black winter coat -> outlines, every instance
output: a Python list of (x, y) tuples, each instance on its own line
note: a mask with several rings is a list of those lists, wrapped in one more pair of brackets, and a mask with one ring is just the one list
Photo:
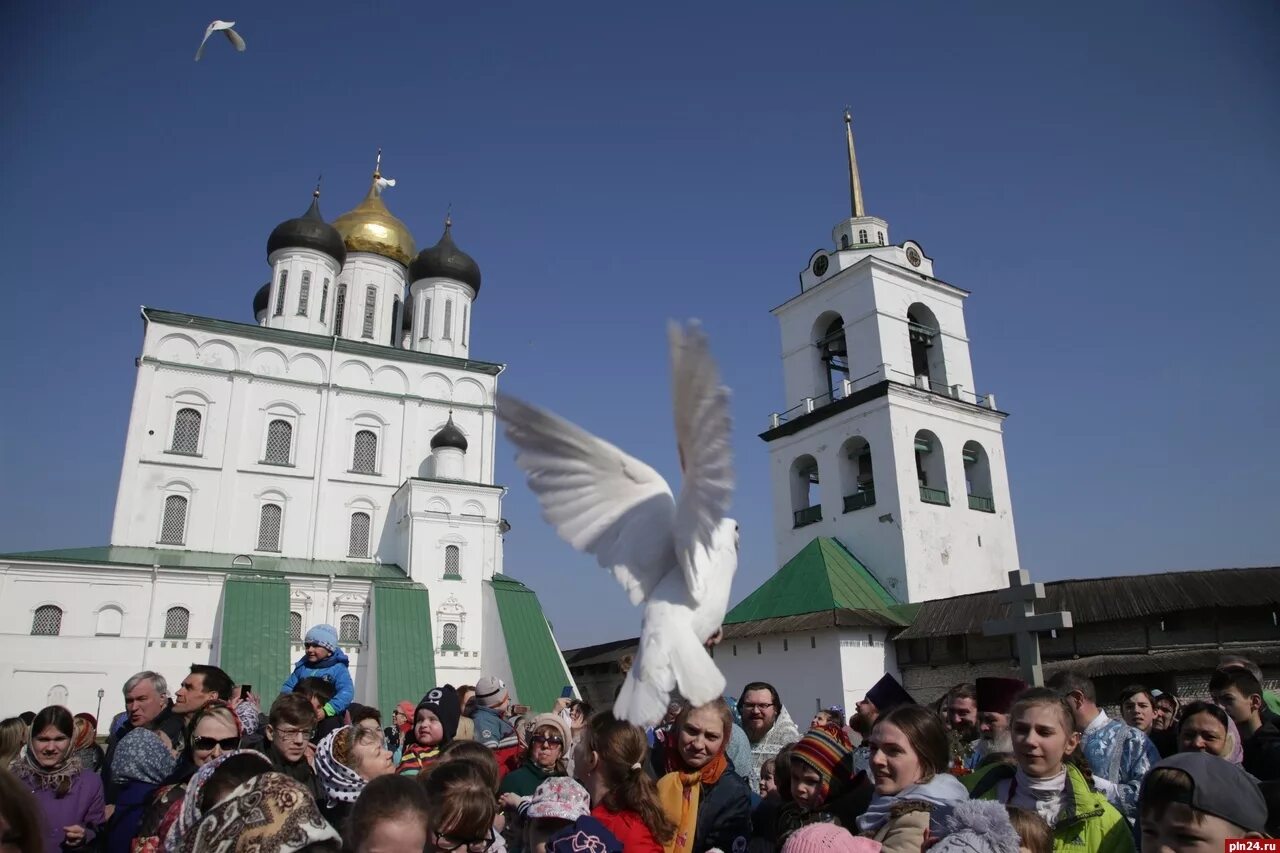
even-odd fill
[(751, 798), (747, 782), (731, 769), (727, 769), (715, 785), (702, 785), (700, 796), (693, 853), (701, 853), (712, 848), (718, 848), (724, 851), (744, 850), (752, 835)]

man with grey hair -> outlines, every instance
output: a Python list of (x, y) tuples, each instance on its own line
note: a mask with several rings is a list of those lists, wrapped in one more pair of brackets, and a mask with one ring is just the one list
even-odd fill
[(129, 732), (136, 728), (143, 727), (162, 732), (167, 736), (175, 749), (181, 751), (185, 746), (185, 734), (183, 717), (173, 712), (167, 682), (163, 676), (153, 671), (143, 671), (132, 676), (125, 683), (123, 689), (127, 720), (110, 738), (101, 772), (105, 799), (108, 804), (114, 804), (117, 787), (112, 780), (112, 765), (117, 744)]

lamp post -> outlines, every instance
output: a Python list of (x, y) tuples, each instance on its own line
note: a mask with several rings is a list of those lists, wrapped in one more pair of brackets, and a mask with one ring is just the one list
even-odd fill
[[(94, 719), (98, 721), (100, 725), (101, 704), (105, 694), (105, 689), (99, 688), (97, 692), (98, 703), (97, 712)], [(97, 733), (95, 732), (95, 738)]]

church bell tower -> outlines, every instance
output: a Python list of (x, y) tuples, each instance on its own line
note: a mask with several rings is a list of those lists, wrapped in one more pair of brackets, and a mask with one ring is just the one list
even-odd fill
[(772, 415), (762, 436), (769, 448), (779, 566), (818, 536), (838, 538), (900, 601), (913, 602), (998, 588), (1019, 567), (1002, 438), (1004, 418), (993, 395), (975, 390), (963, 306), (968, 292), (935, 277), (934, 262), (916, 241), (891, 244), (888, 222), (865, 211), (850, 114), (844, 115), (852, 215), (833, 227), (831, 247), (816, 250), (799, 276), (799, 292), (771, 311), (780, 321), (786, 410)]

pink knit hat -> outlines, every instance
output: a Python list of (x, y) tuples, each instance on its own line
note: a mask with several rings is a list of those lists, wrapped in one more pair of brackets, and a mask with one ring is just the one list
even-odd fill
[(822, 851), (837, 851), (841, 853), (880, 853), (882, 844), (869, 838), (852, 835), (846, 830), (832, 823), (816, 823), (807, 826), (793, 833), (787, 840), (782, 849), (784, 853), (822, 853)]

